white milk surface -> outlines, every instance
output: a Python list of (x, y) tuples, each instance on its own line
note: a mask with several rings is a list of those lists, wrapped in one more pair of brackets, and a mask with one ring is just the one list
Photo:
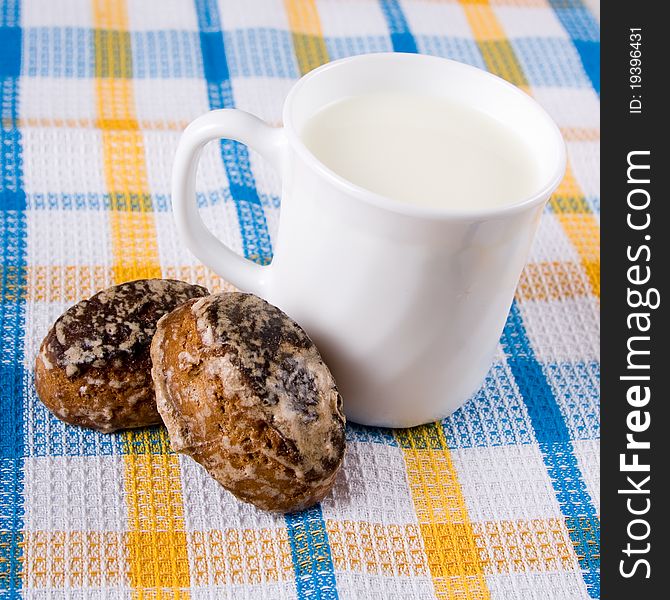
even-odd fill
[(308, 120), (301, 133), (304, 143), (317, 158), (338, 175), (361, 187), (398, 201), (435, 208), (439, 207), (464, 210), (485, 209), (521, 202), (537, 191), (539, 183), (537, 168), (530, 150), (514, 131), (478, 110), (442, 98), (401, 93), (377, 93), (346, 98), (326, 106)]

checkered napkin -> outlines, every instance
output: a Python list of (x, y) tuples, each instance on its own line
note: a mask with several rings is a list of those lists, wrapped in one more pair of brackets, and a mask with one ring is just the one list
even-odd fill
[[(579, 0), (194, 0), (0, 0), (0, 283), (0, 428), (0, 596), (35, 598), (341, 598), (578, 599), (599, 597), (599, 317), (599, 28), (596, 14)], [(181, 131), (190, 120), (209, 109), (238, 106), (278, 125), (284, 95), (299, 76), (327, 61), (356, 53), (393, 50), (446, 56), (490, 70), (528, 91), (558, 122), (570, 150), (567, 175), (548, 206), (501, 339), (496, 359), (480, 391), (449, 419), (410, 430), (386, 430), (348, 425), (348, 454), (334, 490), (318, 507), (286, 517), (262, 513), (228, 495), (191, 460), (172, 453), (162, 427), (108, 436), (62, 424), (44, 409), (35, 395), (32, 366), (39, 343), (55, 318), (71, 304), (111, 284), (142, 277), (176, 277), (221, 290), (228, 286), (191, 257), (178, 240), (170, 212), (169, 187), (171, 163)], [(198, 178), (198, 199), (204, 216), (217, 235), (242, 255), (264, 263), (270, 259), (279, 213), (278, 177), (248, 148), (226, 141), (207, 147)]]

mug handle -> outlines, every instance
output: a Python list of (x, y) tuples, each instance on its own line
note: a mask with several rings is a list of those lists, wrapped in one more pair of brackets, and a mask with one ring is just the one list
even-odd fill
[(189, 124), (183, 133), (178, 145), (172, 173), (172, 207), (179, 235), (189, 250), (202, 262), (239, 289), (261, 295), (270, 266), (261, 266), (237, 254), (215, 237), (202, 221), (196, 202), (195, 188), (198, 163), (204, 146), (210, 141), (221, 138), (231, 139), (245, 144), (257, 151), (281, 173), (283, 160), (284, 136), (282, 128), (274, 128), (255, 116), (237, 109), (219, 109), (202, 115)]

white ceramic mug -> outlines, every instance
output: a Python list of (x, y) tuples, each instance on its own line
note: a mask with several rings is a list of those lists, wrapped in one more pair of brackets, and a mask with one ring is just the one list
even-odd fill
[[(534, 100), (511, 84), (476, 68), (442, 58), (409, 54), (382, 53), (357, 56), (329, 63), (300, 78), (287, 96), (283, 112), (283, 128), (272, 128), (254, 116), (239, 110), (215, 110), (198, 118), (186, 128), (176, 154), (172, 185), (172, 203), (178, 230), (185, 244), (200, 260), (237, 287), (263, 297), (293, 317), (315, 341), (337, 381), (348, 419), (362, 424), (395, 427), (413, 426), (447, 416), (463, 404), (479, 387), (490, 365), (545, 203), (562, 178), (565, 170), (565, 146), (557, 126)], [(304, 123), (322, 107), (341, 98), (373, 92), (408, 91), (451, 98), (481, 110), (511, 127), (533, 150), (542, 184), (534, 195), (494, 209), (440, 209), (398, 202), (360, 188), (339, 176), (315, 158), (299, 138)], [(279, 170), (283, 184), (280, 221), (271, 265), (261, 266), (239, 256), (219, 241), (205, 226), (196, 207), (195, 182), (199, 156), (206, 142), (225, 137), (248, 144)]]

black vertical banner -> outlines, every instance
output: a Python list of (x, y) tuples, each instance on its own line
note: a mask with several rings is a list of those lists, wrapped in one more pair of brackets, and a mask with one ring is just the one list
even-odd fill
[(604, 2), (602, 18), (602, 129), (602, 376), (602, 489), (601, 580), (602, 598), (668, 598), (668, 513), (670, 509), (670, 424), (668, 413), (670, 378), (670, 333), (665, 316), (670, 300), (667, 285), (670, 250), (666, 204), (670, 201), (670, 157), (668, 152), (670, 125), (670, 30), (663, 15), (666, 4), (652, 1)]

